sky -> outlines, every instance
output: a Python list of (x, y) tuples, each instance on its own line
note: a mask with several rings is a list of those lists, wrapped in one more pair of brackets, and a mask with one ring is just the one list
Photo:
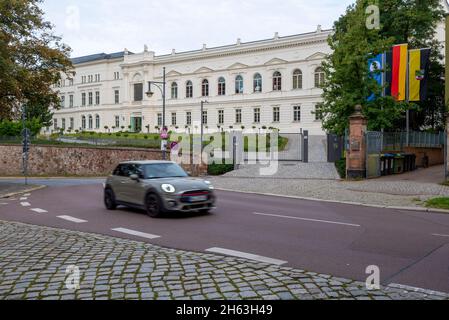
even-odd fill
[(45, 13), (45, 18), (53, 24), (55, 34), (62, 37), (64, 42), (72, 48), (72, 57), (104, 52), (109, 53), (121, 51), (125, 48), (132, 52), (142, 52), (145, 44), (158, 55), (171, 53), (173, 48), (178, 52), (200, 49), (205, 44), (210, 47), (233, 44), (239, 38), (244, 42), (272, 38), (277, 31), (282, 36), (314, 31), (319, 24), (324, 29), (331, 28), (334, 21), (345, 12), (346, 7), (354, 2), (354, 0), (160, 0), (45, 0), (41, 6)]

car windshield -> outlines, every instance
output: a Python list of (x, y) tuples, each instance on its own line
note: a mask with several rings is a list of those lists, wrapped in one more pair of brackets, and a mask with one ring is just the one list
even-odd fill
[(187, 177), (188, 175), (179, 165), (172, 163), (162, 163), (160, 164), (148, 164), (143, 166), (143, 171), (145, 179), (171, 178), (172, 177)]

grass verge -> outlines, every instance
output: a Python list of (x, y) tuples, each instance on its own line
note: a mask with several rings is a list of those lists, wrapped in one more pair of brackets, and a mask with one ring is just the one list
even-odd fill
[(426, 201), (425, 205), (429, 208), (444, 209), (449, 210), (449, 197), (439, 197), (441, 198), (436, 198)]

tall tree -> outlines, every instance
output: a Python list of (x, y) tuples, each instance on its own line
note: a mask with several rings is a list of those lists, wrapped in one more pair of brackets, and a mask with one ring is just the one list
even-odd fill
[(43, 13), (39, 6), (42, 0), (0, 0), (0, 119), (14, 119), (20, 111), (20, 107), (24, 102), (31, 108), (35, 107), (47, 110), (51, 106), (58, 106), (60, 102), (57, 93), (52, 89), (52, 85), (57, 84), (61, 79), (61, 74), (70, 75), (73, 68), (69, 57), (70, 48), (61, 42), (61, 38), (54, 35), (51, 24), (44, 20)]
[[(443, 19), (443, 12), (438, 0), (357, 0), (355, 4), (348, 7), (346, 12), (334, 25), (334, 32), (328, 41), (330, 46), (333, 51), (323, 64), (326, 72), (326, 79), (323, 89), (323, 96), (324, 100), (322, 112), (324, 117), (323, 126), (329, 131), (342, 134), (348, 126), (348, 118), (353, 111), (356, 104), (362, 104), (364, 114), (369, 118), (369, 128), (373, 130), (400, 128), (403, 124), (407, 108), (417, 109), (415, 104), (409, 104), (402, 102), (397, 102), (391, 97), (381, 97), (382, 87), (371, 77), (368, 67), (368, 60), (372, 57), (389, 49), (394, 44), (409, 42), (411, 48), (433, 47), (433, 55), (431, 67), (431, 75), (428, 102), (422, 104), (420, 110), (438, 109), (434, 101), (438, 99), (438, 86), (441, 86), (441, 65), (438, 59), (439, 52), (438, 43), (434, 40), (436, 24)], [(377, 5), (380, 13), (380, 28), (367, 28), (367, 16), (366, 9), (371, 5)], [(367, 97), (374, 92), (378, 98), (368, 103)], [(420, 122), (417, 126), (424, 124), (424, 117)]]

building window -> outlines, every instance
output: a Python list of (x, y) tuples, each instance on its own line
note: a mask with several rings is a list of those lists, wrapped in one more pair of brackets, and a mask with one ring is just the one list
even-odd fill
[(70, 125), (69, 129), (72, 130), (74, 129), (74, 119), (72, 116), (70, 119)]
[(100, 117), (101, 116), (97, 115), (95, 117), (95, 128), (98, 129), (100, 128)]
[(86, 117), (84, 116), (82, 116), (82, 129), (86, 129)]
[(120, 128), (120, 116), (115, 116), (115, 128), (118, 128), (116, 129)]
[(93, 118), (90, 114), (88, 120), (88, 128), (91, 129), (93, 128)]
[(193, 85), (191, 81), (187, 81), (186, 86), (186, 98), (192, 98), (193, 96)]
[(65, 96), (61, 96), (60, 99), (60, 107), (63, 108), (65, 107)]
[(186, 125), (191, 125), (192, 123), (192, 115), (190, 111), (188, 112), (186, 112)]
[(302, 89), (303, 75), (301, 70), (297, 69), (293, 72), (293, 89)]
[(158, 113), (157, 116), (157, 124), (159, 127), (162, 126), (163, 123), (162, 118), (162, 113)]
[(171, 113), (171, 122), (172, 126), (176, 126), (177, 124), (177, 117), (176, 113)]
[(226, 93), (226, 82), (224, 78), (222, 77), (221, 76), (218, 80), (218, 95), (221, 96), (225, 95)]
[(281, 91), (282, 89), (282, 76), (280, 72), (276, 71), (273, 75), (273, 91)]
[(202, 122), (203, 124), (207, 124), (208, 122), (208, 115), (207, 111), (203, 111), (202, 116)]
[(218, 124), (222, 125), (223, 123), (224, 125), (224, 110), (218, 110)]
[(301, 120), (301, 107), (299, 106), (294, 106), (293, 109), (293, 118), (294, 122), (300, 122)]
[(74, 84), (74, 79), (69, 79), (69, 86), (73, 86)]
[(120, 98), (120, 94), (119, 90), (115, 90), (114, 93), (114, 98), (115, 104), (119, 104)]
[(66, 119), (64, 118), (62, 118), (62, 122), (61, 127), (64, 131), (66, 128)]
[(254, 111), (254, 123), (260, 123), (260, 108), (255, 108)]
[(143, 83), (137, 83), (135, 84), (134, 85), (134, 101), (139, 102), (139, 101), (143, 101)]
[(242, 122), (242, 110), (240, 109), (236, 109), (235, 112), (235, 123), (237, 124), (241, 124)]
[(120, 77), (119, 72), (114, 72), (114, 80), (119, 80)]
[(88, 102), (89, 106), (93, 105), (93, 94), (94, 93), (90, 92), (88, 94)]
[(209, 83), (207, 79), (204, 79), (202, 82), (202, 96), (205, 97), (209, 96)]
[(273, 122), (276, 123), (280, 122), (280, 107), (273, 107)]
[(95, 94), (95, 103), (96, 105), (100, 105), (100, 93), (98, 90)]
[(81, 82), (82, 84), (86, 83), (86, 76), (82, 76), (81, 78)]
[(314, 111), (315, 117), (315, 121), (321, 121), (323, 118), (322, 109), (322, 105), (323, 104), (320, 103), (316, 104), (315, 109), (315, 113)]
[(244, 81), (242, 76), (240, 75), (238, 75), (235, 80), (235, 93), (238, 94), (242, 94), (244, 90)]
[(86, 106), (86, 93), (82, 93), (82, 106)]
[(315, 88), (320, 88), (323, 86), (325, 78), (325, 74), (323, 69), (322, 67), (318, 67), (315, 71), (314, 75), (315, 81)]
[(171, 99), (177, 99), (178, 97), (178, 86), (176, 82), (173, 82), (171, 85)]
[(69, 107), (72, 108), (74, 107), (74, 97), (73, 95), (69, 95)]
[(253, 86), (254, 92), (262, 92), (262, 76), (258, 73), (257, 72), (254, 76)]
[(53, 122), (55, 132), (56, 131), (58, 130), (58, 119), (54, 119)]

